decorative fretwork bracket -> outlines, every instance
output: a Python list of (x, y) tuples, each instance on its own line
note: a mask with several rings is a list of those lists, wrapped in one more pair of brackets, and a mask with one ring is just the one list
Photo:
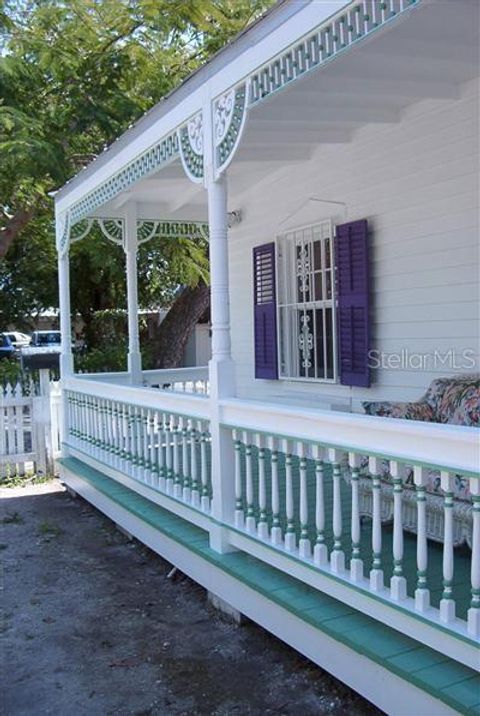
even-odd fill
[[(68, 214), (57, 216), (57, 250), (61, 256), (68, 250), (69, 245), (85, 238), (96, 224), (107, 239), (118, 245), (125, 247), (125, 223), (123, 218), (103, 218), (91, 217), (81, 220), (71, 228)], [(150, 240), (162, 238), (166, 239), (185, 238), (196, 240), (204, 239), (208, 240), (208, 223), (200, 221), (160, 220), (137, 219), (137, 234), (138, 246)]]
[(185, 124), (178, 129), (178, 137), (181, 161), (187, 175), (193, 182), (198, 183), (203, 182), (204, 170), (204, 159), (203, 154), (204, 150), (203, 129), (203, 115), (201, 111), (196, 114)]
[(214, 119), (215, 175), (218, 176), (225, 170), (232, 160), (243, 133), (247, 112), (247, 96), (246, 83), (243, 83), (229, 90), (214, 101), (213, 111)]

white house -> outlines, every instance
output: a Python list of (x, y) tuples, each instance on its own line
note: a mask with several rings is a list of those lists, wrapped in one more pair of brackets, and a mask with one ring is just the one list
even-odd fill
[[(478, 2), (471, 0), (357, 0), (352, 3), (284, 0), (141, 119), (55, 196), (60, 281), (64, 410), (62, 479), (75, 491), (228, 604), (247, 615), (391, 714), (475, 713), (480, 707), (477, 673), (480, 630), (480, 500), (478, 426), (479, 419), (478, 210)], [(210, 241), (212, 353), (208, 368), (142, 372), (138, 338), (136, 284), (136, 246), (156, 235), (207, 235)], [(68, 246), (86, 234), (94, 221), (125, 248), (129, 307), (129, 371), (124, 374), (74, 376), (71, 359)], [(434, 384), (426, 401), (417, 402), (433, 379), (464, 377)]]

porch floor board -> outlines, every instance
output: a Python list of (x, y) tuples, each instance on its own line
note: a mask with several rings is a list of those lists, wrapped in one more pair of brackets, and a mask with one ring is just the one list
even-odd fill
[(480, 703), (479, 678), (473, 670), (456, 662), (360, 612), (272, 567), (242, 552), (220, 554), (211, 550), (207, 533), (146, 499), (135, 492), (75, 458), (61, 458), (60, 464), (110, 499), (160, 532), (182, 544), (195, 553), (303, 620), (314, 628), (335, 639), (445, 703), (458, 712), (464, 714), (478, 713)]

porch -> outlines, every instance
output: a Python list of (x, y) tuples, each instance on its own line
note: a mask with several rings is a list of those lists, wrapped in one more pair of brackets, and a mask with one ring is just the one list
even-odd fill
[[(239, 38), (244, 64), (220, 58), (212, 69), (143, 120), (57, 197), (57, 224), (63, 344), (62, 369), (64, 404), (62, 479), (125, 528), (235, 608), (256, 620), (389, 713), (474, 713), (480, 703), (476, 674), (480, 631), (480, 498), (478, 434), (474, 427), (360, 415), (362, 400), (413, 400), (446, 370), (443, 364), (424, 370), (381, 368), (372, 379), (367, 362), (370, 333), (378, 350), (397, 355), (404, 345), (418, 353), (450, 351), (469, 357), (478, 344), (478, 307), (475, 301), (478, 220), (474, 173), (478, 167), (478, 136), (473, 128), (478, 85), (474, 5), (400, 0), (384, 3), (368, 0), (325, 19), (320, 3), (283, 3), (255, 29), (256, 44)], [(136, 256), (139, 243), (167, 231), (208, 236), (211, 271), (212, 360), (207, 368), (142, 371), (137, 323)], [(68, 245), (96, 220), (125, 249), (129, 315), (128, 372), (112, 375), (74, 375), (69, 341)], [(361, 283), (344, 328), (341, 266), (334, 245), (358, 230), (360, 250), (349, 253), (350, 283)], [(444, 149), (459, 122), (468, 130)], [(436, 481), (435, 495), (430, 494), (432, 473)]]
[[(431, 692), (433, 700), (421, 713), (465, 712), (476, 705), (479, 621), (476, 580), (479, 561), (478, 510), (474, 510), (473, 542), (454, 547), (452, 511), (454, 473), (470, 480), (472, 494), (476, 495), (475, 446), (471, 429), (284, 407), (234, 399), (221, 400), (217, 427), (211, 419), (210, 401), (204, 394), (122, 385), (73, 376), (64, 383), (69, 430), (60, 467), (62, 478), (69, 486), (219, 596), (296, 647), (392, 714), (392, 688), (403, 694), (406, 682)], [(312, 633), (306, 638), (296, 637), (299, 624), (286, 633), (281, 615), (286, 608), (294, 623), (303, 620), (347, 651), (349, 666), (354, 669), (353, 649), (386, 673), (388, 688), (383, 696), (366, 675), (370, 670), (365, 663), (361, 668), (364, 677), (359, 684), (312, 646)], [(442, 543), (426, 540), (425, 479), (428, 467), (441, 470), (444, 501)], [(409, 466), (414, 469), (417, 498), (417, 534), (404, 532), (401, 505), (403, 493), (411, 489), (402, 477)], [(368, 456), (374, 492), (372, 519), (361, 517), (358, 470), (362, 456)], [(382, 495), (386, 487), (377, 474), (380, 459), (387, 459), (394, 479), (394, 519), (385, 519)], [(221, 441), (222, 459), (221, 479), (217, 481), (213, 467), (216, 452), (215, 437)], [(419, 696), (415, 687), (409, 696), (418, 710)], [(442, 461), (438, 461), (438, 440), (443, 441)], [(249, 598), (245, 599), (240, 584), (248, 586)], [(271, 600), (280, 607), (277, 615)]]

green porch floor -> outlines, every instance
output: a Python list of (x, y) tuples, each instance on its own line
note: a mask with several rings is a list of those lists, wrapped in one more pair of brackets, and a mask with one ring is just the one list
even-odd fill
[(207, 562), (221, 569), (311, 625), (313, 629), (326, 634), (444, 702), (459, 713), (472, 715), (480, 713), (480, 686), (477, 673), (462, 665), (326, 595), (242, 552), (221, 555), (211, 550), (206, 532), (169, 512), (75, 458), (63, 458), (59, 463), (119, 505), (160, 532), (182, 544)]
[[(455, 548), (453, 589), (453, 594), (456, 604), (456, 615), (465, 621), (471, 598), (470, 585), (471, 551), (467, 546)], [(430, 590), (431, 605), (438, 608), (443, 590), (443, 544), (428, 540), (428, 558), (427, 585)], [(416, 535), (404, 531), (404, 545), (403, 572), (407, 582), (407, 593), (413, 597), (415, 591), (417, 578), (416, 549)], [(351, 557), (351, 487), (342, 478), (341, 483), (342, 522), (343, 526), (342, 546), (348, 568)], [(325, 541), (329, 554), (333, 548), (333, 491), (332, 468), (327, 465), (324, 469)], [(382, 524), (382, 563), (385, 585), (388, 586), (393, 572), (393, 524)], [(308, 527), (309, 538), (313, 546), (316, 538), (315, 523), (315, 464), (313, 460), (307, 459)], [(364, 564), (364, 575), (368, 576), (372, 563), (372, 520), (363, 516), (361, 523), (360, 554)], [(294, 526), (298, 544), (300, 537), (299, 500), (299, 459), (293, 456), (293, 464)], [(285, 456), (279, 453), (278, 458), (278, 466), (280, 501), (280, 519), (282, 530), (286, 529), (285, 484)], [(255, 515), (257, 522), (259, 517), (258, 502), (258, 462), (255, 447), (252, 451), (252, 469), (255, 499)], [(271, 486), (271, 469), (268, 450), (266, 450), (265, 469), (267, 504), (270, 504)], [(246, 494), (244, 458), (242, 460), (242, 478), (243, 484), (242, 495)], [(272, 523), (271, 509), (267, 509), (267, 521), (270, 528)], [(244, 510), (246, 515), (246, 506), (244, 498)]]

